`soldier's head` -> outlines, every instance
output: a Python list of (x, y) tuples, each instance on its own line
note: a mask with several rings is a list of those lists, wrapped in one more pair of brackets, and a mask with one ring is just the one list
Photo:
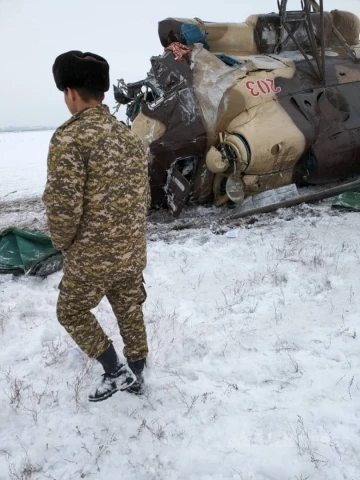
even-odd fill
[(108, 91), (110, 85), (109, 74), (109, 66), (106, 60), (101, 56), (88, 52), (83, 53), (79, 51), (70, 51), (58, 56), (55, 61), (53, 67), (53, 73), (55, 82), (58, 89), (64, 92), (65, 103), (72, 114), (74, 114), (89, 106), (94, 106), (103, 102), (104, 96), (104, 92)]

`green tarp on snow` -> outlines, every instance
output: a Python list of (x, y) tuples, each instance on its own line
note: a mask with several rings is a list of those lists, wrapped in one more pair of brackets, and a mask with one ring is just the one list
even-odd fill
[(61, 269), (63, 261), (61, 253), (53, 247), (51, 240), (47, 235), (16, 228), (8, 228), (0, 233), (0, 273), (7, 273), (46, 276)]
[(345, 192), (341, 194), (334, 199), (332, 203), (332, 208), (343, 208), (352, 210), (356, 211), (360, 211), (360, 193), (354, 192), (348, 191), (350, 192)]

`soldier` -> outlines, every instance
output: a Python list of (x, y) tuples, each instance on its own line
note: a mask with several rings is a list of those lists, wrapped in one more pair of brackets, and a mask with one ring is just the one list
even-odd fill
[[(59, 321), (83, 351), (100, 362), (105, 371), (100, 382), (89, 395), (90, 402), (104, 400), (120, 389), (138, 394), (143, 392), (143, 372), (148, 351), (142, 308), (146, 296), (142, 272), (146, 265), (146, 217), (150, 201), (147, 162), (141, 142), (124, 124), (111, 115), (108, 107), (102, 104), (104, 94), (109, 88), (109, 65), (105, 59), (92, 53), (76, 51), (70, 51), (57, 57), (53, 66), (53, 74), (57, 88), (64, 92), (64, 99), (72, 117), (55, 131), (49, 146), (47, 181), (43, 197), (45, 204), (51, 238), (55, 247), (62, 251), (64, 259), (64, 275), (59, 286), (60, 292), (57, 305), (57, 316)], [(124, 344), (124, 355), (127, 360), (127, 365), (120, 362), (111, 340), (107, 336), (90, 310), (96, 307), (105, 295), (116, 316)]]

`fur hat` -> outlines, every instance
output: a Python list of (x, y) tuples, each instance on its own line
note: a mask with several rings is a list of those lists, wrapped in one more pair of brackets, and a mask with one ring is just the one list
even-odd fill
[(62, 91), (67, 87), (72, 88), (81, 87), (105, 92), (109, 90), (110, 83), (109, 76), (109, 65), (104, 58), (95, 54), (88, 52), (83, 53), (80, 51), (69, 51), (58, 56), (55, 60), (53, 67), (53, 73), (55, 82), (58, 89)]

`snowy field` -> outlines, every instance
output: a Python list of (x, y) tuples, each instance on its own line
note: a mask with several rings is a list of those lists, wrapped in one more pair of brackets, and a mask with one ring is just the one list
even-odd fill
[(50, 139), (54, 131), (43, 131), (31, 132), (24, 132), (0, 133), (0, 200), (12, 200), (35, 195), (41, 195), (43, 190), (46, 179), (46, 172), (47, 152)]
[[(360, 214), (332, 210), (330, 201), (315, 205), (304, 205), (242, 223), (233, 239), (226, 235), (226, 229), (194, 229), (157, 235), (154, 226), (148, 244), (148, 265), (145, 274), (148, 298), (144, 308), (150, 348), (149, 367), (146, 372), (147, 394), (140, 398), (119, 392), (104, 403), (90, 404), (87, 400), (87, 390), (102, 372), (98, 364), (86, 360), (56, 320), (55, 309), (61, 272), (44, 279), (0, 275), (0, 480), (84, 479), (167, 480), (360, 480), (360, 357), (359, 353), (360, 309)], [(41, 195), (44, 186), (46, 151), (51, 132), (0, 135), (0, 202)], [(99, 319), (121, 352), (122, 342), (109, 304), (104, 300), (96, 310)], [(20, 202), (21, 208), (3, 219), (32, 223), (33, 214), (26, 211), (26, 202)], [(203, 219), (208, 217), (207, 209), (198, 209)]]

